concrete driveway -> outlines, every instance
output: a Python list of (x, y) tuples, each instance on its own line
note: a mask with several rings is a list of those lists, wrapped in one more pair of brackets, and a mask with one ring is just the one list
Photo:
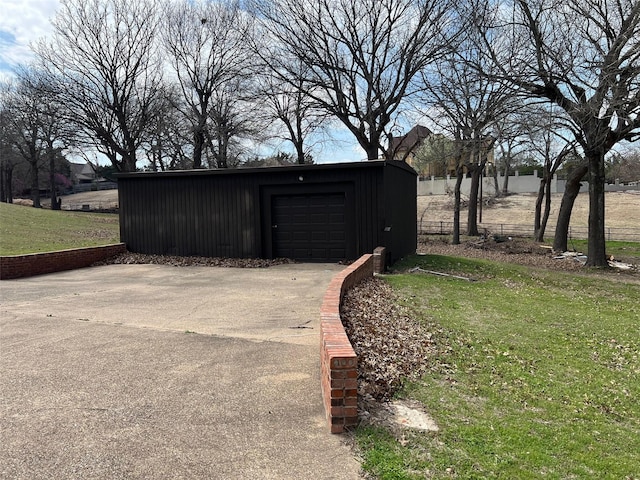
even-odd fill
[(241, 269), (139, 265), (110, 265), (0, 283), (0, 381), (1, 399), (0, 478), (29, 479), (354, 479), (359, 478), (359, 463), (343, 437), (330, 434), (325, 421), (319, 381), (319, 309), (325, 288), (341, 266), (298, 264), (259, 269)]

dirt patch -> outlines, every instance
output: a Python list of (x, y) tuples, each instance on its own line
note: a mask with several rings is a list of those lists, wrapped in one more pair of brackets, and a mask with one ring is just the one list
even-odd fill
[(366, 409), (360, 408), (359, 414), (362, 422), (369, 424), (383, 427), (393, 432), (396, 437), (402, 442), (403, 434), (403, 430), (408, 429), (417, 430), (425, 432), (438, 432), (439, 428), (435, 421), (426, 410), (423, 404), (417, 401), (404, 399), (385, 402), (369, 402), (365, 403), (361, 402), (361, 408), (366, 405)]
[[(536, 194), (518, 194), (488, 200), (483, 204), (482, 217), (483, 223), (497, 224), (533, 225), (535, 212)], [(640, 228), (640, 191), (627, 191), (625, 192), (607, 192), (605, 196), (605, 216), (607, 228)], [(446, 195), (418, 196), (418, 221), (422, 220), (426, 222), (440, 221), (453, 222), (453, 197)], [(580, 193), (576, 199), (572, 213), (571, 227), (586, 227), (588, 223), (589, 199), (588, 193)], [(552, 194), (551, 209), (548, 225), (552, 229), (556, 226), (562, 194)], [(461, 220), (466, 221), (467, 211), (466, 206), (461, 213)]]

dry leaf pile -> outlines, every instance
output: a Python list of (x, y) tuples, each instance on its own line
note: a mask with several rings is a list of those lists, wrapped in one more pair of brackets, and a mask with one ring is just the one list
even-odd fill
[(119, 264), (148, 264), (167, 265), (179, 267), (190, 266), (232, 267), (237, 268), (266, 268), (274, 265), (294, 263), (292, 260), (282, 258), (269, 260), (263, 259), (246, 259), (211, 257), (189, 257), (165, 255), (156, 255), (142, 254), (127, 252), (98, 263), (96, 265)]
[(341, 316), (346, 331), (358, 357), (358, 393), (360, 398), (373, 398), (379, 401), (388, 401), (400, 387), (405, 379), (417, 379), (435, 363), (436, 349), (430, 332), (423, 326), (411, 318), (410, 311), (400, 305), (390, 286), (378, 279), (371, 278), (357, 285), (345, 295), (341, 308)]

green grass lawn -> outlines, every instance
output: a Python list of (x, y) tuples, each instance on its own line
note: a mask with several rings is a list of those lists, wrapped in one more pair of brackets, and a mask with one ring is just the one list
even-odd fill
[(425, 255), (411, 257), (397, 268), (420, 266), (425, 269), (454, 272), (480, 279), (474, 282), (422, 274), (398, 274), (385, 277), (420, 322), (433, 333), (439, 353), (430, 372), (418, 382), (406, 385), (398, 396), (420, 401), (441, 427), (438, 433), (405, 432), (402, 439), (379, 427), (359, 427), (355, 434), (363, 452), (364, 468), (380, 479), (456, 478), (461, 479), (501, 478), (506, 479), (640, 479), (640, 285), (622, 277), (606, 278), (540, 270), (480, 260)]
[(0, 255), (12, 255), (43, 252), (72, 248), (110, 244), (119, 242), (119, 219), (117, 214), (101, 214), (80, 212), (54, 211), (10, 204), (0, 203)]

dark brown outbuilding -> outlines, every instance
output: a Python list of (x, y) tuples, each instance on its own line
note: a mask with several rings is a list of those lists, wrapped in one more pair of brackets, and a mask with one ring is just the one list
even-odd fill
[(131, 252), (172, 255), (247, 258), (290, 258), (301, 261), (326, 262), (352, 260), (381, 246), (386, 247), (391, 262), (416, 251), (416, 172), (404, 163), (384, 161), (369, 162), (242, 169), (175, 171), (122, 174), (118, 176), (121, 238)]

